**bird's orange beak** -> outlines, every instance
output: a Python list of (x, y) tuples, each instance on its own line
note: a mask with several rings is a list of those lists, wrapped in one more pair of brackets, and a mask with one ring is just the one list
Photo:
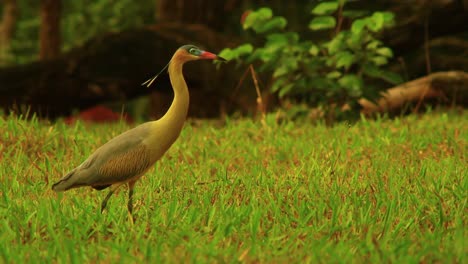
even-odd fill
[(204, 51), (200, 54), (200, 58), (204, 59), (215, 60), (225, 61), (227, 60), (217, 55), (210, 52)]

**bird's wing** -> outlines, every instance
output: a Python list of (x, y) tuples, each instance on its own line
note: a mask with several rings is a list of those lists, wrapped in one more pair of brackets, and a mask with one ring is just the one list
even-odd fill
[(98, 149), (87, 159), (79, 166), (71, 171), (58, 182), (52, 186), (55, 191), (62, 191), (81, 186), (102, 186), (130, 180), (133, 178), (141, 175), (149, 169), (152, 164), (151, 154), (144, 142), (148, 136), (150, 125), (146, 123), (129, 130), (112, 139)]
[(95, 159), (94, 160), (88, 169), (93, 174), (87, 183), (90, 185), (103, 184), (110, 184), (127, 181), (134, 177), (139, 176), (148, 170), (151, 165), (150, 153), (147, 147), (144, 143), (144, 139), (147, 137), (149, 130), (148, 124), (143, 124), (120, 135), (114, 138), (96, 150), (89, 159)]
[(147, 148), (144, 144), (141, 143), (122, 152), (116, 152), (104, 160), (93, 166), (96, 171), (95, 178), (90, 185), (95, 185), (110, 184), (127, 181), (137, 176), (141, 175), (148, 170), (151, 165), (150, 162), (149, 152)]

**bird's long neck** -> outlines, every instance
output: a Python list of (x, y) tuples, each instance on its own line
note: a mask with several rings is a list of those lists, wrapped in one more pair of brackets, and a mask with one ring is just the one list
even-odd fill
[(174, 94), (174, 98), (170, 107), (167, 112), (159, 121), (165, 123), (165, 127), (172, 133), (177, 137), (180, 132), (181, 131), (187, 115), (189, 104), (189, 95), (188, 88), (183, 75), (183, 63), (179, 58), (177, 52), (171, 60), (168, 70), (171, 84), (173, 88)]

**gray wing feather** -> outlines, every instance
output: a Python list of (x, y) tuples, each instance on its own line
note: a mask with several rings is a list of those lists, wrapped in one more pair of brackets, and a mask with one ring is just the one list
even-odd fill
[(151, 167), (150, 156), (148, 149), (143, 142), (150, 131), (150, 123), (145, 123), (125, 132), (107, 142), (99, 148), (86, 160), (79, 166), (73, 170), (59, 181), (56, 185), (62, 183), (64, 187), (53, 188), (58, 190), (84, 186), (98, 186), (112, 184), (126, 181), (141, 175)]

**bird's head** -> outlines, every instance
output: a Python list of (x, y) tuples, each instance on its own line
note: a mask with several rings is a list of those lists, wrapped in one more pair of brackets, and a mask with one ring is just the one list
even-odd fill
[(183, 65), (186, 61), (201, 60), (203, 59), (208, 60), (215, 60), (226, 61), (225, 59), (217, 55), (210, 52), (205, 51), (193, 45), (184, 45), (177, 50), (168, 64), (156, 75), (152, 78), (144, 82), (142, 85), (149, 87), (164, 70), (168, 68), (171, 63), (174, 65)]
[(187, 61), (204, 59), (207, 60), (215, 60), (226, 61), (225, 59), (213, 53), (206, 51), (202, 50), (199, 48), (193, 45), (184, 45), (178, 49), (177, 54), (180, 60), (181, 59)]

